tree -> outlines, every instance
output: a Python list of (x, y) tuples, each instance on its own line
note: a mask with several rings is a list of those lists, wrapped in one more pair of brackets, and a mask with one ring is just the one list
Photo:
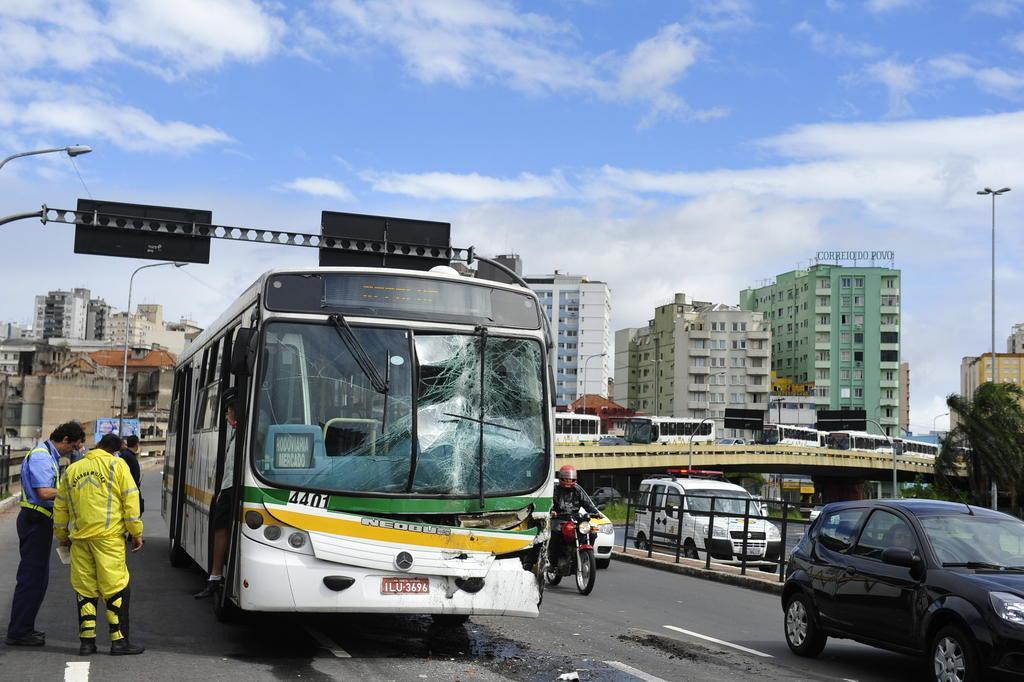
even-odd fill
[(989, 382), (980, 386), (971, 400), (955, 393), (947, 397), (947, 406), (957, 415), (958, 423), (944, 441), (935, 463), (938, 483), (948, 485), (960, 464), (966, 466), (971, 497), (976, 504), (984, 504), (992, 481), (1010, 496), (1011, 509), (1017, 511), (1019, 494), (1024, 488), (1024, 410), (1021, 406), (1024, 390), (1014, 384)]

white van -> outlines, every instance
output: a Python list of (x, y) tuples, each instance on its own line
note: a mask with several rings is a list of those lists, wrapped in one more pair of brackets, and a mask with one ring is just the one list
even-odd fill
[[(710, 545), (712, 562), (739, 565), (743, 556), (744, 528), (744, 515), (749, 500), (750, 517), (746, 531), (746, 557), (748, 566), (755, 566), (766, 572), (773, 572), (777, 567), (782, 545), (778, 528), (766, 518), (762, 507), (746, 490), (735, 484), (707, 479), (665, 477), (645, 479), (640, 486), (640, 495), (636, 510), (635, 546), (646, 550), (652, 541), (655, 546), (675, 548), (677, 533), (682, 545), (681, 554), (687, 558), (705, 560), (711, 499), (715, 498), (715, 516)], [(719, 516), (720, 512), (736, 516)]]

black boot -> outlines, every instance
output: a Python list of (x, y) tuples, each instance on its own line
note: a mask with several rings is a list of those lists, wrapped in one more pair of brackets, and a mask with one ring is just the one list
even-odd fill
[(96, 641), (94, 637), (90, 638), (80, 638), (80, 648), (78, 654), (81, 656), (87, 656), (96, 653), (97, 649), (96, 645)]
[(106, 600), (107, 615), (110, 626), (111, 642), (110, 655), (135, 655), (144, 653), (145, 647), (131, 644), (128, 637), (129, 607), (129, 591), (127, 585), (122, 591), (112, 596)]
[(110, 655), (114, 656), (123, 655), (135, 655), (143, 653), (145, 651), (145, 647), (140, 645), (132, 645), (127, 638), (120, 638), (122, 639), (112, 641), (110, 648)]

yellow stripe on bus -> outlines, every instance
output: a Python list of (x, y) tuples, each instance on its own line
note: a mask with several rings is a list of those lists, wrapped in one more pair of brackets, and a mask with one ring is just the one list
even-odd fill
[(208, 506), (211, 505), (214, 497), (213, 492), (185, 484), (185, 491), (186, 495), (203, 504)]
[(281, 521), (290, 526), (304, 530), (357, 538), (417, 546), (476, 551), (503, 554), (522, 550), (533, 544), (534, 536), (495, 537), (484, 535), (474, 531), (462, 531), (454, 529), (447, 535), (439, 535), (413, 531), (392, 529), (366, 525), (360, 521), (341, 518), (332, 518), (292, 511), (276, 507), (269, 512)]

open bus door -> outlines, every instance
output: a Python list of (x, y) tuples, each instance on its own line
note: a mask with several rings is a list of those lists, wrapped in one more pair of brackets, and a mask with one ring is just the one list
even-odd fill
[(171, 507), (169, 523), (169, 557), (171, 565), (177, 568), (186, 566), (190, 559), (182, 546), (181, 537), (184, 513), (187, 455), (190, 444), (190, 430), (192, 408), (192, 368), (190, 364), (176, 372), (174, 394), (178, 401), (173, 425), (176, 435), (174, 452), (170, 453), (170, 457), (173, 462), (173, 480), (170, 503)]

